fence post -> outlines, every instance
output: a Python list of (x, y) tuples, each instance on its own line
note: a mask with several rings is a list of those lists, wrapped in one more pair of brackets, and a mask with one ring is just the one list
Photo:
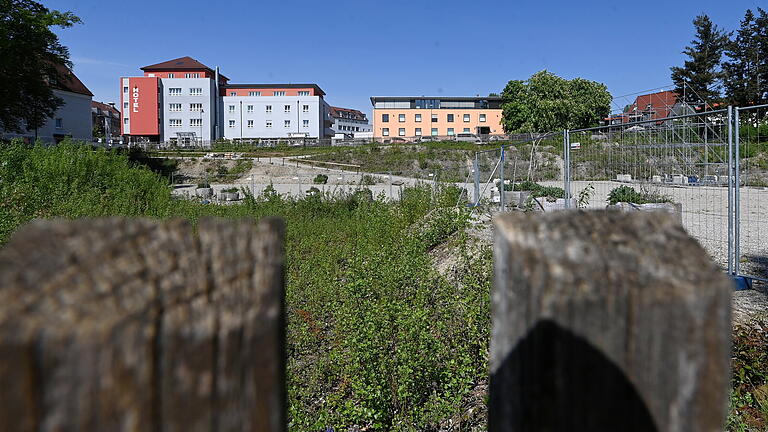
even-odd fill
[(474, 206), (478, 206), (480, 199), (480, 182), (479, 163), (478, 159), (479, 157), (476, 151), (475, 158), (473, 163), (474, 179), (474, 202), (475, 200)]
[(734, 163), (734, 169), (735, 173), (734, 178), (734, 257), (734, 274), (738, 276), (740, 273), (740, 188), (741, 184), (740, 179), (740, 141), (739, 132), (740, 128), (739, 121), (739, 108), (737, 107), (733, 112), (734, 117), (733, 121), (735, 130), (734, 135), (734, 148), (735, 152)]
[(286, 426), (282, 222), (268, 218), (259, 223), (201, 220), (196, 231), (187, 222), (114, 219), (34, 222), (16, 233), (0, 254), (0, 431), (58, 430), (143, 431), (241, 430), (284, 431)]
[(563, 133), (564, 152), (563, 161), (563, 172), (565, 207), (567, 209), (571, 207), (570, 199), (571, 195), (570, 174), (570, 131), (566, 129)]
[(502, 144), (500, 148), (500, 158), (499, 169), (500, 183), (499, 187), (500, 203), (500, 210), (502, 213), (505, 209), (504, 193), (505, 189), (504, 180), (504, 166), (505, 160), (504, 145)]
[(727, 241), (728, 253), (728, 274), (733, 274), (733, 239), (734, 219), (735, 211), (733, 203), (734, 199), (734, 171), (733, 150), (732, 129), (733, 123), (732, 106), (728, 106), (727, 111), (728, 159), (728, 237)]
[(495, 218), (495, 279), (491, 298), (492, 328), (490, 355), (489, 431), (668, 431), (723, 431), (729, 389), (731, 281), (719, 271), (703, 249), (670, 214), (636, 212), (631, 214), (608, 211), (575, 211), (532, 215), (509, 213)]

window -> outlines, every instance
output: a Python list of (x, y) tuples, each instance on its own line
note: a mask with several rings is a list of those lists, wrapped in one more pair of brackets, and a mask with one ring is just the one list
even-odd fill
[(123, 88), (123, 92), (126, 93), (128, 93), (129, 89), (127, 86), (124, 86)]
[(230, 128), (234, 128), (235, 126), (235, 122), (236, 124), (235, 120), (229, 120), (228, 124)]
[(198, 73), (186, 73), (185, 76), (185, 78), (199, 78), (200, 76), (200, 74)]
[(247, 120), (247, 127), (249, 128), (253, 128), (254, 126), (254, 120)]
[(405, 122), (405, 114), (399, 114), (398, 117), (398, 121), (401, 123)]
[(284, 120), (284, 127), (286, 128), (290, 128), (291, 124), (291, 121), (289, 120)]
[(463, 133), (470, 133), (470, 128), (463, 128)]
[(382, 122), (389, 122), (389, 114), (382, 114)]
[(124, 102), (123, 104), (123, 108), (126, 109), (130, 108), (129, 107), (129, 103), (128, 102)]
[(200, 118), (192, 118), (194, 119), (190, 119), (190, 127), (202, 127), (202, 119)]
[(486, 122), (486, 114), (480, 114), (479, 117), (479, 121), (482, 122)]
[(431, 122), (437, 122), (438, 120), (438, 115), (436, 114), (432, 114), (431, 117)]
[(298, 91), (298, 96), (310, 96), (310, 92), (308, 91)]
[(286, 113), (290, 113), (291, 111), (291, 106), (289, 105), (284, 105), (284, 112)]
[(63, 127), (63, 118), (56, 118), (55, 121), (55, 125), (56, 129), (62, 129)]
[(303, 120), (303, 124), (302, 124), (304, 128), (307, 128), (311, 125), (310, 124), (309, 120), (305, 120), (307, 119)]
[(275, 96), (285, 96), (285, 91), (274, 91), (273, 94)]
[(228, 108), (229, 113), (234, 113), (235, 111), (235, 105), (229, 105)]
[(182, 89), (180, 88), (169, 88), (169, 95), (172, 96), (177, 96), (182, 94)]
[(175, 77), (174, 73), (169, 73), (168, 76), (168, 78), (173, 78)]
[(454, 122), (454, 114), (448, 114), (447, 117), (447, 122)]
[(190, 95), (197, 96), (203, 95), (202, 94), (202, 88), (190, 88)]
[(437, 136), (438, 134), (438, 128), (432, 128), (431, 131), (431, 135), (433, 136)]
[(417, 122), (421, 122), (422, 120), (422, 118), (421, 114), (415, 114), (415, 121)]
[(302, 105), (302, 112), (309, 112), (309, 105)]
[(254, 106), (252, 105), (247, 105), (247, 111), (248, 113), (252, 113), (254, 109)]
[(203, 110), (202, 105), (202, 103), (191, 103), (190, 106), (190, 111), (197, 112), (199, 112)]
[(180, 119), (169, 119), (169, 126), (172, 127), (181, 127), (182, 125), (182, 120)]
[(470, 122), (470, 114), (464, 114), (463, 117), (463, 121), (466, 122)]
[(237, 92), (230, 92), (230, 96), (237, 96)]
[(415, 135), (417, 136), (421, 136), (422, 134), (422, 129), (420, 128), (416, 128), (415, 131)]
[(265, 110), (266, 113), (271, 113), (272, 111), (272, 106), (270, 105), (266, 105)]
[(382, 135), (385, 136), (389, 136), (389, 128), (382, 128)]
[(180, 103), (170, 103), (169, 106), (169, 111), (176, 112), (180, 112), (182, 108), (182, 104)]
[(399, 128), (398, 131), (398, 135), (401, 136), (405, 136), (405, 128)]
[(127, 125), (129, 124), (129, 118), (125, 117), (123, 120), (124, 124)]
[(248, 91), (248, 96), (261, 96), (261, 92), (259, 91), (250, 91), (249, 93)]
[(272, 122), (271, 120), (267, 120), (266, 123), (266, 128), (272, 128)]
[(448, 128), (447, 130), (447, 134), (450, 136), (454, 135), (454, 133), (455, 135), (454, 128)]

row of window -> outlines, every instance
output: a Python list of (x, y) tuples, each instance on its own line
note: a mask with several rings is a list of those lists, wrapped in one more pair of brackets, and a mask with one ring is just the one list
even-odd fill
[[(406, 128), (398, 128), (398, 136), (422, 136), (422, 128), (415, 128), (413, 135), (406, 135)], [(382, 136), (389, 136), (390, 134), (389, 128), (382, 128)], [(438, 128), (431, 128), (431, 136), (438, 136), (439, 134)], [(455, 128), (447, 128), (447, 135), (450, 136), (455, 135)], [(471, 133), (469, 128), (463, 128), (462, 133)]]
[[(183, 78), (200, 78), (201, 73), (185, 73)], [(175, 73), (168, 73), (168, 78), (175, 78)], [(153, 73), (148, 74), (149, 77), (153, 77), (156, 75)]]
[[(201, 103), (190, 103), (189, 106), (189, 111), (195, 112), (199, 112), (203, 111), (203, 104)], [(170, 103), (169, 106), (169, 111), (174, 112), (178, 112), (182, 111), (182, 104), (180, 103)]]
[(340, 125), (336, 127), (337, 130), (344, 131), (349, 131), (358, 132), (360, 131), (360, 127), (356, 127)]
[[(172, 127), (182, 127), (182, 119), (169, 119), (169, 126)], [(202, 127), (203, 123), (202, 124), (202, 119), (198, 118), (199, 119), (190, 119), (189, 126), (192, 127)]]
[[(236, 128), (236, 120), (229, 120), (227, 125), (231, 128)], [(303, 120), (301, 125), (305, 128), (310, 128), (310, 120)], [(246, 124), (248, 128), (254, 128), (254, 120), (247, 120)], [(272, 128), (273, 124), (273, 120), (266, 120), (265, 125), (266, 128)], [(291, 128), (291, 120), (284, 120), (284, 128)]]
[[(404, 123), (406, 120), (406, 114), (398, 114), (398, 122)], [(447, 114), (446, 118), (447, 122), (454, 122), (455, 114)], [(463, 114), (463, 122), (471, 122), (471, 114)], [(382, 114), (382, 122), (386, 123), (390, 121), (389, 120), (390, 114)], [(415, 122), (422, 122), (422, 114), (415, 114)], [(438, 114), (431, 114), (431, 122), (438, 122)], [(479, 122), (486, 122), (486, 114), (479, 114)]]
[[(262, 96), (262, 92), (260, 91), (249, 91), (247, 96)], [(286, 96), (286, 92), (284, 91), (273, 91), (271, 96)], [(308, 91), (298, 91), (297, 94), (299, 96), (310, 96), (310, 92)], [(236, 91), (230, 91), (229, 96), (238, 96)]]
[[(228, 113), (234, 113), (237, 106), (233, 105), (228, 105)], [(246, 112), (250, 113), (254, 111), (254, 105), (246, 105)], [(265, 105), (265, 113), (272, 113), (272, 105)], [(291, 105), (284, 105), (284, 113), (291, 113)], [(309, 105), (302, 105), (302, 112), (306, 113), (309, 112)]]

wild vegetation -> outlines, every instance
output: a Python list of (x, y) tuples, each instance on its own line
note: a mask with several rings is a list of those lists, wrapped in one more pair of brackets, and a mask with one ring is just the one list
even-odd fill
[(466, 245), (460, 233), (466, 222), (466, 214), (454, 208), (459, 193), (456, 188), (439, 189), (435, 194), (431, 188), (405, 189), (400, 203), (385, 203), (366, 194), (331, 197), (316, 193), (302, 200), (286, 199), (270, 190), (259, 196), (247, 196), (243, 203), (224, 206), (208, 205), (170, 198), (168, 180), (116, 153), (72, 144), (49, 147), (30, 147), (17, 143), (0, 145), (0, 245), (22, 224), (35, 218), (115, 216), (188, 219), (193, 223), (206, 216), (255, 219), (278, 214), (287, 222), (287, 338), (290, 429), (295, 430), (345, 430), (351, 426), (366, 430), (436, 430), (450, 417), (464, 425), (463, 413), (472, 398), (484, 400), (477, 390), (487, 381), (487, 355), (489, 332), (490, 249), (470, 253), (458, 245), (457, 279), (448, 280), (434, 270), (429, 252), (448, 239)]

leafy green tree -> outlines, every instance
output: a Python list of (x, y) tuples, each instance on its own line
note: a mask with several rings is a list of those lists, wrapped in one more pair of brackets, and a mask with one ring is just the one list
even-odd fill
[(604, 84), (579, 78), (568, 80), (544, 70), (532, 75), (527, 81), (515, 80), (509, 81), (502, 93), (502, 124), (506, 132), (548, 132), (565, 129), (574, 129), (594, 126), (610, 112), (611, 95)]
[(21, 132), (41, 127), (64, 101), (54, 95), (50, 83), (66, 79), (59, 74), (55, 65), (71, 66), (68, 49), (61, 45), (56, 34), (52, 32), (51, 27), (59, 27), (66, 28), (82, 21), (72, 13), (51, 10), (32, 0), (0, 0), (0, 102), (0, 130)]
[(685, 47), (682, 53), (688, 57), (683, 66), (671, 68), (671, 78), (676, 88), (677, 93), (685, 98), (688, 103), (695, 104), (703, 102), (709, 103), (719, 100), (721, 95), (721, 85), (722, 71), (720, 66), (723, 53), (729, 42), (729, 34), (713, 23), (707, 15), (698, 15), (693, 22), (696, 34), (690, 46)]
[(723, 84), (726, 98), (730, 103), (741, 106), (745, 106), (751, 103), (762, 103), (762, 93), (760, 87), (760, 50), (759, 29), (753, 12), (748, 9), (734, 38), (725, 49), (725, 54), (729, 60), (724, 62), (722, 66), (723, 74)]

